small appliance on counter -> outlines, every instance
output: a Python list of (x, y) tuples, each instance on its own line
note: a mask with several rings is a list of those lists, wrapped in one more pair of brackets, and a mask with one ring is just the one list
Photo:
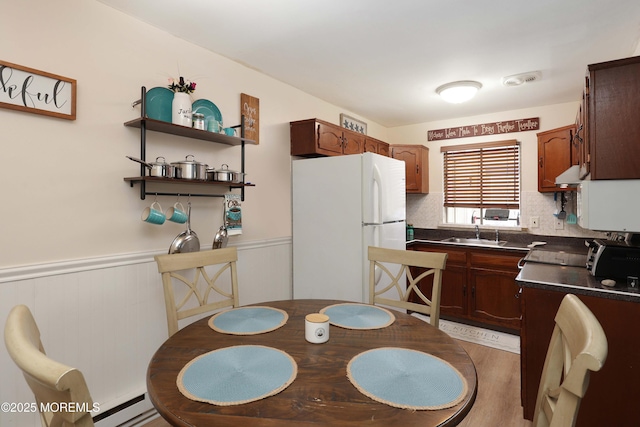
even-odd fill
[(640, 246), (624, 242), (601, 240), (595, 239), (590, 244), (587, 259), (587, 269), (591, 275), (611, 279), (624, 279), (629, 287), (638, 287), (638, 281), (640, 277)]

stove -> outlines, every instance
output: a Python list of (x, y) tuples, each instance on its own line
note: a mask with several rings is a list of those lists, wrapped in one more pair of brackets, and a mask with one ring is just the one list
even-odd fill
[(537, 249), (533, 249), (528, 252), (528, 254), (524, 257), (523, 262), (557, 265), (565, 266), (586, 267), (587, 258), (587, 254), (579, 254), (560, 251), (554, 251)]

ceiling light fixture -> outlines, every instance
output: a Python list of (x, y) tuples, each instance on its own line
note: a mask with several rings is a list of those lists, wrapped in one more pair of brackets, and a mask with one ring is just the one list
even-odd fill
[(453, 103), (463, 103), (473, 98), (478, 90), (482, 87), (482, 84), (476, 81), (459, 81), (448, 83), (437, 88), (436, 91), (446, 102)]

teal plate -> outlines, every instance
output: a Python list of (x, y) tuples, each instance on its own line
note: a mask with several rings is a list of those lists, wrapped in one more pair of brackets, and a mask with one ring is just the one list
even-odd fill
[(172, 103), (174, 95), (172, 91), (167, 88), (161, 87), (155, 87), (147, 91), (146, 96), (146, 117), (153, 119), (172, 123)]
[(219, 122), (222, 127), (222, 116), (220, 111), (216, 105), (212, 102), (208, 100), (204, 99), (198, 99), (192, 103), (192, 113), (199, 113), (204, 114), (205, 118), (205, 123), (207, 123), (209, 118), (213, 118)]

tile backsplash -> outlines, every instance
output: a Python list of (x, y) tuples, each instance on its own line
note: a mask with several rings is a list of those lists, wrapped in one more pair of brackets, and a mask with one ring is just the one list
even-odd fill
[[(554, 193), (541, 193), (536, 192), (521, 192), (521, 228), (528, 228), (527, 233), (546, 236), (581, 237), (589, 237), (606, 238), (606, 234), (583, 229), (576, 224), (569, 224), (564, 220), (562, 229), (556, 229), (555, 225), (556, 221), (554, 214), (560, 211), (560, 193), (558, 193), (558, 200), (554, 202)], [(430, 193), (426, 195), (419, 195), (407, 194), (407, 222), (418, 228), (437, 228), (442, 226), (443, 216), (443, 193)], [(567, 192), (567, 202), (565, 208), (566, 214), (575, 213), (575, 192)], [(539, 227), (528, 229), (531, 217), (539, 217)]]

